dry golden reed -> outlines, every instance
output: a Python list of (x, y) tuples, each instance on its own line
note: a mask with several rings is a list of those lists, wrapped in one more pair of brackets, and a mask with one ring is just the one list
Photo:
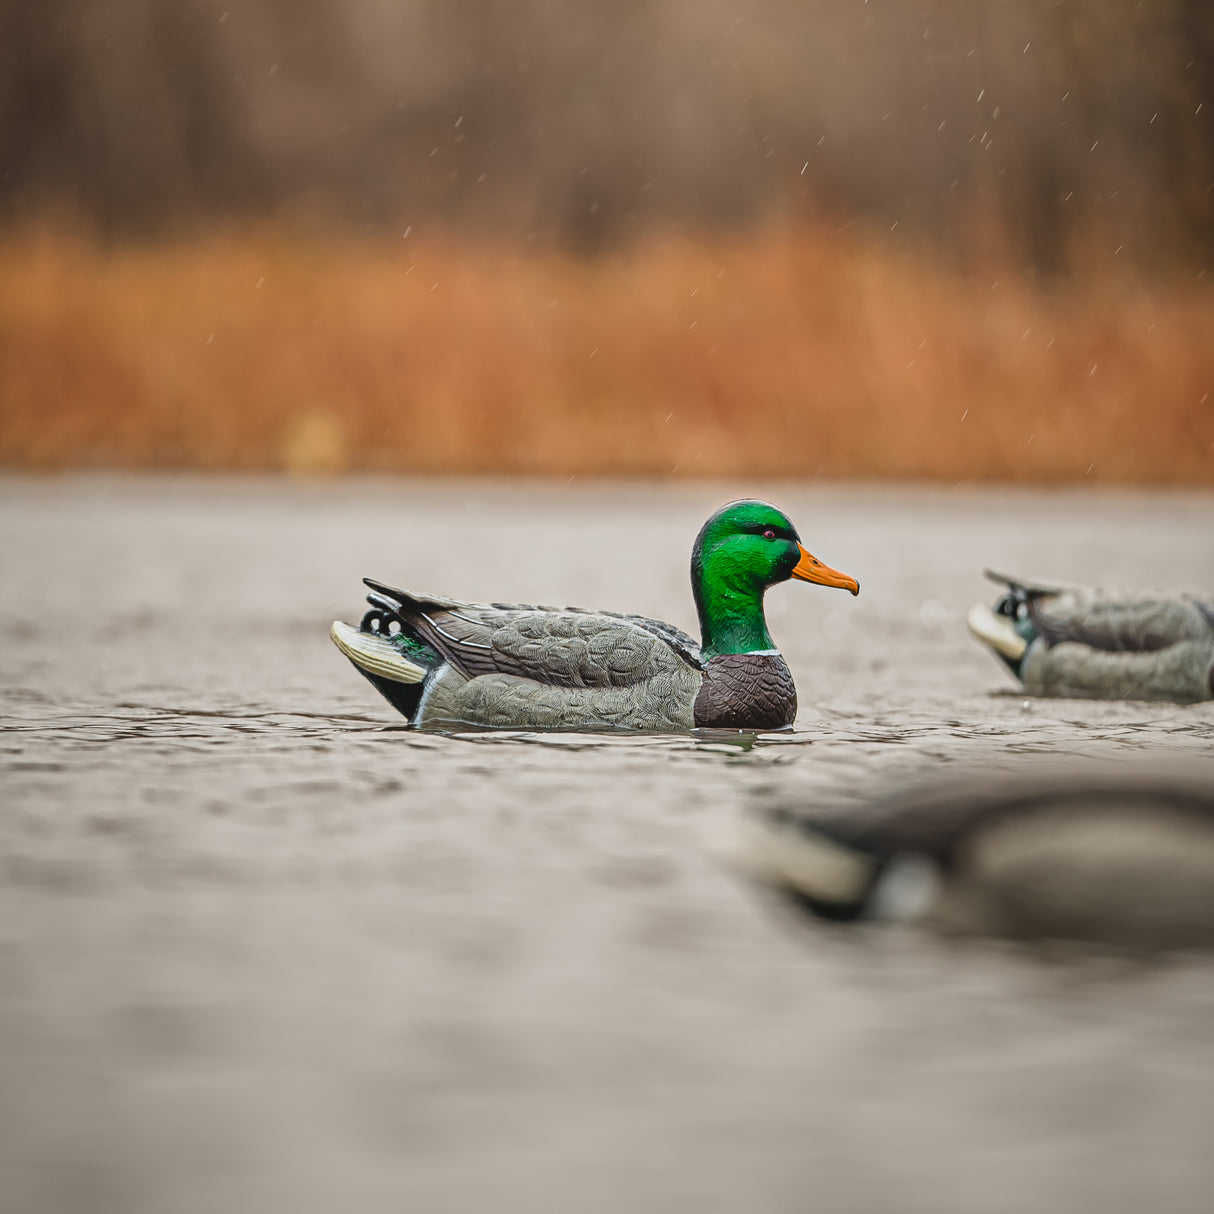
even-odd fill
[(76, 467), (568, 475), (726, 476), (1214, 484), (1214, 293), (1206, 283), (1091, 274), (1065, 283), (1038, 283), (1009, 269), (963, 274), (927, 257), (848, 233), (774, 225), (750, 235), (658, 235), (623, 252), (591, 259), (463, 244), (454, 236), (373, 246), (269, 231), (107, 249), (55, 232), (12, 234), (0, 242), (0, 465), (26, 470)]

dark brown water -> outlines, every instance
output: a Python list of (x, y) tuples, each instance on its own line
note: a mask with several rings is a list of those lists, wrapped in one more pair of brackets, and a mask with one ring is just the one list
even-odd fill
[(1078, 754), (1116, 765), (1147, 753), (1214, 767), (1214, 707), (1026, 701), (964, 631), (964, 610), (990, 595), (982, 564), (1044, 578), (1214, 590), (1214, 497), (769, 488), (819, 558), (860, 577), (862, 597), (796, 584), (769, 595), (769, 623), (799, 682), (798, 730), (745, 747), (713, 739), (411, 735), (326, 640), (330, 619), (359, 617), (361, 574), (468, 598), (554, 602), (646, 612), (686, 627), (695, 623), (685, 568), (694, 531), (719, 501), (759, 487), (622, 487), (7, 480), (0, 485), (0, 1209), (168, 1214), (230, 1210), (925, 1211), (1207, 1211), (1214, 1199), (1214, 959), (1194, 953), (1143, 964), (1097, 953), (1045, 953), (997, 943), (951, 944), (907, 930), (829, 930), (792, 921), (721, 863), (718, 844), (753, 791), (778, 782), (813, 796), (860, 797), (913, 771), (1012, 767), (1024, 754)]

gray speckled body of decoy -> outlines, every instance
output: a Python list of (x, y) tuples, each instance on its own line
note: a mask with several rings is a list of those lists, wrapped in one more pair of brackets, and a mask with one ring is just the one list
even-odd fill
[[(665, 732), (693, 728), (693, 708), (704, 666), (699, 647), (689, 636), (657, 621), (578, 609), (499, 604), (481, 605), (400, 590), (369, 582), (378, 603), (404, 619), (445, 659), (429, 679), (410, 717), (416, 725), (432, 729), (487, 728), (555, 729), (572, 723), (588, 729), (625, 729), (642, 717), (649, 729)], [(342, 625), (349, 631), (335, 634), (338, 643), (365, 653), (369, 636)], [(381, 641), (389, 664), (399, 653), (399, 642), (385, 634)]]
[(345, 656), (415, 728), (454, 730), (469, 728), (544, 730), (561, 729), (674, 732), (700, 727), (757, 730), (786, 728), (795, 718), (798, 699), (790, 670), (767, 632), (762, 599), (769, 586), (793, 578), (859, 592), (857, 580), (825, 565), (803, 549), (789, 519), (768, 503), (748, 500), (726, 504), (703, 525), (692, 552), (691, 578), (703, 636), (700, 643), (671, 625), (640, 615), (540, 606), (476, 603), (400, 589), (367, 578), (369, 610), (358, 628), (336, 621), (330, 637)]
[(975, 636), (993, 649), (1030, 694), (1082, 698), (1166, 700), (1188, 703), (1214, 697), (1214, 605), (1195, 597), (1165, 597), (1086, 589), (1061, 589), (1036, 585), (988, 571), (987, 576), (1007, 587), (993, 610), (978, 605), (969, 612), (968, 625)]

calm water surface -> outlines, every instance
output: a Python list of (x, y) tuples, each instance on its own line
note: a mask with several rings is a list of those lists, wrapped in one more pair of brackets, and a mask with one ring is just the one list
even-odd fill
[(1214, 767), (1214, 707), (1026, 701), (964, 631), (964, 610), (991, 595), (983, 564), (1038, 577), (1214, 591), (1214, 497), (763, 486), (791, 514), (811, 552), (861, 579), (861, 598), (797, 583), (769, 594), (769, 623), (798, 680), (797, 730), (745, 747), (721, 738), (411, 734), (327, 642), (329, 620), (359, 618), (361, 575), (476, 600), (540, 601), (639, 611), (693, 626), (687, 559), (697, 526), (721, 501), (762, 487), (523, 486), (69, 480), (0, 482), (0, 1208), (27, 1211), (151, 1212), (388, 1210), (753, 1211), (1208, 1211), (1214, 1198), (1214, 960), (1194, 954), (1143, 964), (1108, 955), (941, 941), (906, 930), (834, 930), (794, 922), (721, 863), (719, 842), (755, 790), (789, 784), (805, 797), (860, 798), (925, 773), (1014, 767), (1026, 754), (1079, 755), (1118, 765), (1147, 753)]

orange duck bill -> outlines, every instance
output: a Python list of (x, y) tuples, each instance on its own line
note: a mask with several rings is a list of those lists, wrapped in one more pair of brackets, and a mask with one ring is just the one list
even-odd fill
[(854, 595), (859, 595), (859, 583), (855, 578), (827, 566), (798, 544), (802, 556), (790, 575), (794, 578), (828, 586), (846, 589)]

